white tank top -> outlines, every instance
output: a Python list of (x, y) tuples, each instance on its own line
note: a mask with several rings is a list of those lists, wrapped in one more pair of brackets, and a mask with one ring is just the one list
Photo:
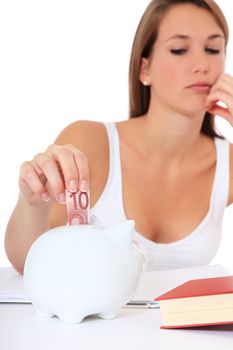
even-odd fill
[[(143, 246), (147, 252), (148, 260), (148, 269), (151, 270), (167, 269), (205, 265), (209, 263), (216, 254), (220, 244), (221, 236), (221, 230), (223, 214), (228, 202), (229, 193), (230, 169), (230, 162), (229, 158), (230, 152), (229, 142), (216, 137), (215, 141), (216, 149), (216, 165), (215, 176), (210, 201), (209, 211), (196, 228), (182, 239), (171, 243), (156, 243), (146, 238), (135, 230), (133, 239)], [(104, 227), (112, 226), (128, 219), (127, 218), (124, 209), (122, 189), (122, 179), (119, 140), (119, 135), (116, 127), (114, 123), (105, 123), (109, 141), (109, 150), (110, 158), (108, 178), (104, 189), (100, 197), (94, 206), (90, 209), (90, 215), (94, 215)]]

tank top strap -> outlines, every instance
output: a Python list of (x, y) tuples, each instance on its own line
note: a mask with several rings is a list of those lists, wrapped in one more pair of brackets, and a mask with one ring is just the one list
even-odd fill
[(122, 186), (121, 160), (120, 157), (120, 148), (119, 135), (116, 127), (114, 123), (104, 123), (107, 132), (109, 145), (109, 168), (107, 181), (103, 191), (100, 197), (94, 206), (90, 211), (90, 214), (95, 216), (102, 225), (106, 226), (111, 226), (119, 223), (126, 220), (123, 203)]
[(113, 183), (118, 185), (121, 190), (122, 188), (122, 181), (121, 168), (120, 149), (119, 136), (118, 132), (114, 123), (113, 123), (107, 122), (109, 123), (104, 123), (105, 126), (107, 131), (108, 136), (109, 148), (109, 174), (108, 178), (112, 185)]
[(229, 198), (230, 182), (230, 145), (229, 141), (217, 138), (215, 138), (216, 154), (216, 165), (215, 178), (211, 198), (211, 204), (214, 216), (219, 217), (219, 215), (223, 215), (224, 210), (227, 206)]

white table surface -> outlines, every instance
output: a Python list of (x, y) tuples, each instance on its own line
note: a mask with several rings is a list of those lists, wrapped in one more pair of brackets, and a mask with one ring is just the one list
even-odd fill
[[(56, 350), (93, 350), (106, 349), (110, 350), (133, 349), (148, 350), (152, 349), (161, 350), (171, 349), (200, 350), (204, 349), (219, 350), (233, 350), (233, 325), (187, 329), (167, 330), (160, 329), (160, 309), (129, 309), (123, 308), (115, 320), (105, 320), (93, 317), (89, 317), (79, 324), (64, 324), (57, 318), (45, 319), (38, 317), (33, 306), (29, 304), (8, 304), (0, 303), (0, 350), (7, 350)], [(161, 272), (147, 272), (142, 278), (135, 298), (142, 298), (155, 296), (189, 279), (203, 277), (219, 276), (229, 274), (223, 267), (218, 265), (192, 269), (185, 269)], [(0, 289), (22, 289), (22, 278), (12, 269), (1, 268), (0, 273)]]

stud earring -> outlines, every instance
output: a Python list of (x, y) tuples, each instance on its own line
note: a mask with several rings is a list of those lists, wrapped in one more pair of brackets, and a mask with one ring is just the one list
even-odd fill
[(148, 82), (146, 81), (143, 82), (144, 86), (148, 86)]

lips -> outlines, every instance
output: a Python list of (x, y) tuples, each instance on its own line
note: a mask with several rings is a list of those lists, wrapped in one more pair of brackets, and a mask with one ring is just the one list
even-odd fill
[(211, 85), (209, 83), (205, 82), (197, 82), (193, 84), (189, 86), (188, 85), (188, 89), (192, 90), (196, 92), (203, 93), (209, 93), (210, 89), (211, 89)]

